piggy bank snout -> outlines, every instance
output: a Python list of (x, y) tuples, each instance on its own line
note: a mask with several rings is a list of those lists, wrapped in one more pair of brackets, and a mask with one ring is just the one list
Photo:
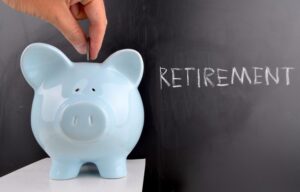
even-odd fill
[(90, 103), (76, 103), (78, 104), (73, 104), (65, 107), (61, 114), (60, 126), (65, 135), (71, 139), (84, 141), (91, 140), (98, 138), (103, 133), (107, 126), (107, 116), (104, 110), (100, 107), (94, 104)]

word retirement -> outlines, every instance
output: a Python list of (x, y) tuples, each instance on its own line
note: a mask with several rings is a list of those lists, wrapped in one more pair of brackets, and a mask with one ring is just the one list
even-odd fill
[(224, 87), (232, 85), (239, 83), (239, 84), (256, 85), (262, 84), (267, 86), (271, 84), (282, 84), (288, 86), (290, 85), (290, 78), (292, 71), (296, 68), (290, 67), (276, 67), (272, 68), (268, 67), (256, 67), (248, 68), (244, 67), (238, 68), (234, 67), (230, 69), (212, 68), (208, 67), (202, 68), (189, 67), (181, 68), (166, 68), (160, 66), (160, 89), (171, 87), (172, 88), (179, 88), (191, 86), (195, 86), (199, 88), (204, 87)]

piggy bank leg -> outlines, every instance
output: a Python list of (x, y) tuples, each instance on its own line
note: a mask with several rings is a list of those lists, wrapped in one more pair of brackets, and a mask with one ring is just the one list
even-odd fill
[(106, 178), (119, 178), (124, 177), (127, 175), (126, 158), (126, 157), (122, 158), (110, 158), (100, 159), (99, 161), (95, 162), (96, 166), (97, 166), (100, 173), (101, 177)]
[(82, 165), (80, 161), (70, 160), (57, 160), (53, 159), (52, 162), (50, 173), (50, 178), (56, 180), (61, 180), (70, 179), (75, 177), (79, 174), (81, 166)]

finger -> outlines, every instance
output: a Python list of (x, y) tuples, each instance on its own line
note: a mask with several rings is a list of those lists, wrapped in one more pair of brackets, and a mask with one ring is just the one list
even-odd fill
[(97, 57), (101, 47), (105, 33), (107, 24), (107, 20), (106, 15), (105, 8), (103, 0), (91, 0), (89, 1), (83, 2), (85, 12), (90, 23), (89, 29), (90, 41), (90, 56), (92, 60), (95, 60)]
[(76, 4), (72, 5), (71, 5), (70, 9), (73, 16), (76, 20), (80, 20), (87, 19), (87, 17), (84, 10), (83, 5), (79, 3)]
[(84, 33), (82, 29), (76, 20), (73, 16), (67, 5), (63, 4), (55, 13), (55, 16), (48, 21), (55, 26), (65, 37), (74, 47), (79, 53), (84, 54), (86, 53), (87, 46), (86, 45), (86, 38)]

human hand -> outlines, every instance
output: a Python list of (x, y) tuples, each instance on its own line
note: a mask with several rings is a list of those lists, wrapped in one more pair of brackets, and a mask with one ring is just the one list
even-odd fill
[(4, 3), (16, 10), (25, 13), (35, 16), (50, 23), (57, 28), (74, 47), (80, 54), (85, 54), (87, 49), (87, 44), (86, 37), (83, 30), (79, 24), (77, 20), (88, 19), (89, 23), (90, 51), (90, 58), (94, 61), (97, 57), (102, 44), (107, 24), (107, 20), (106, 16), (104, 3), (103, 0), (3, 0)]

